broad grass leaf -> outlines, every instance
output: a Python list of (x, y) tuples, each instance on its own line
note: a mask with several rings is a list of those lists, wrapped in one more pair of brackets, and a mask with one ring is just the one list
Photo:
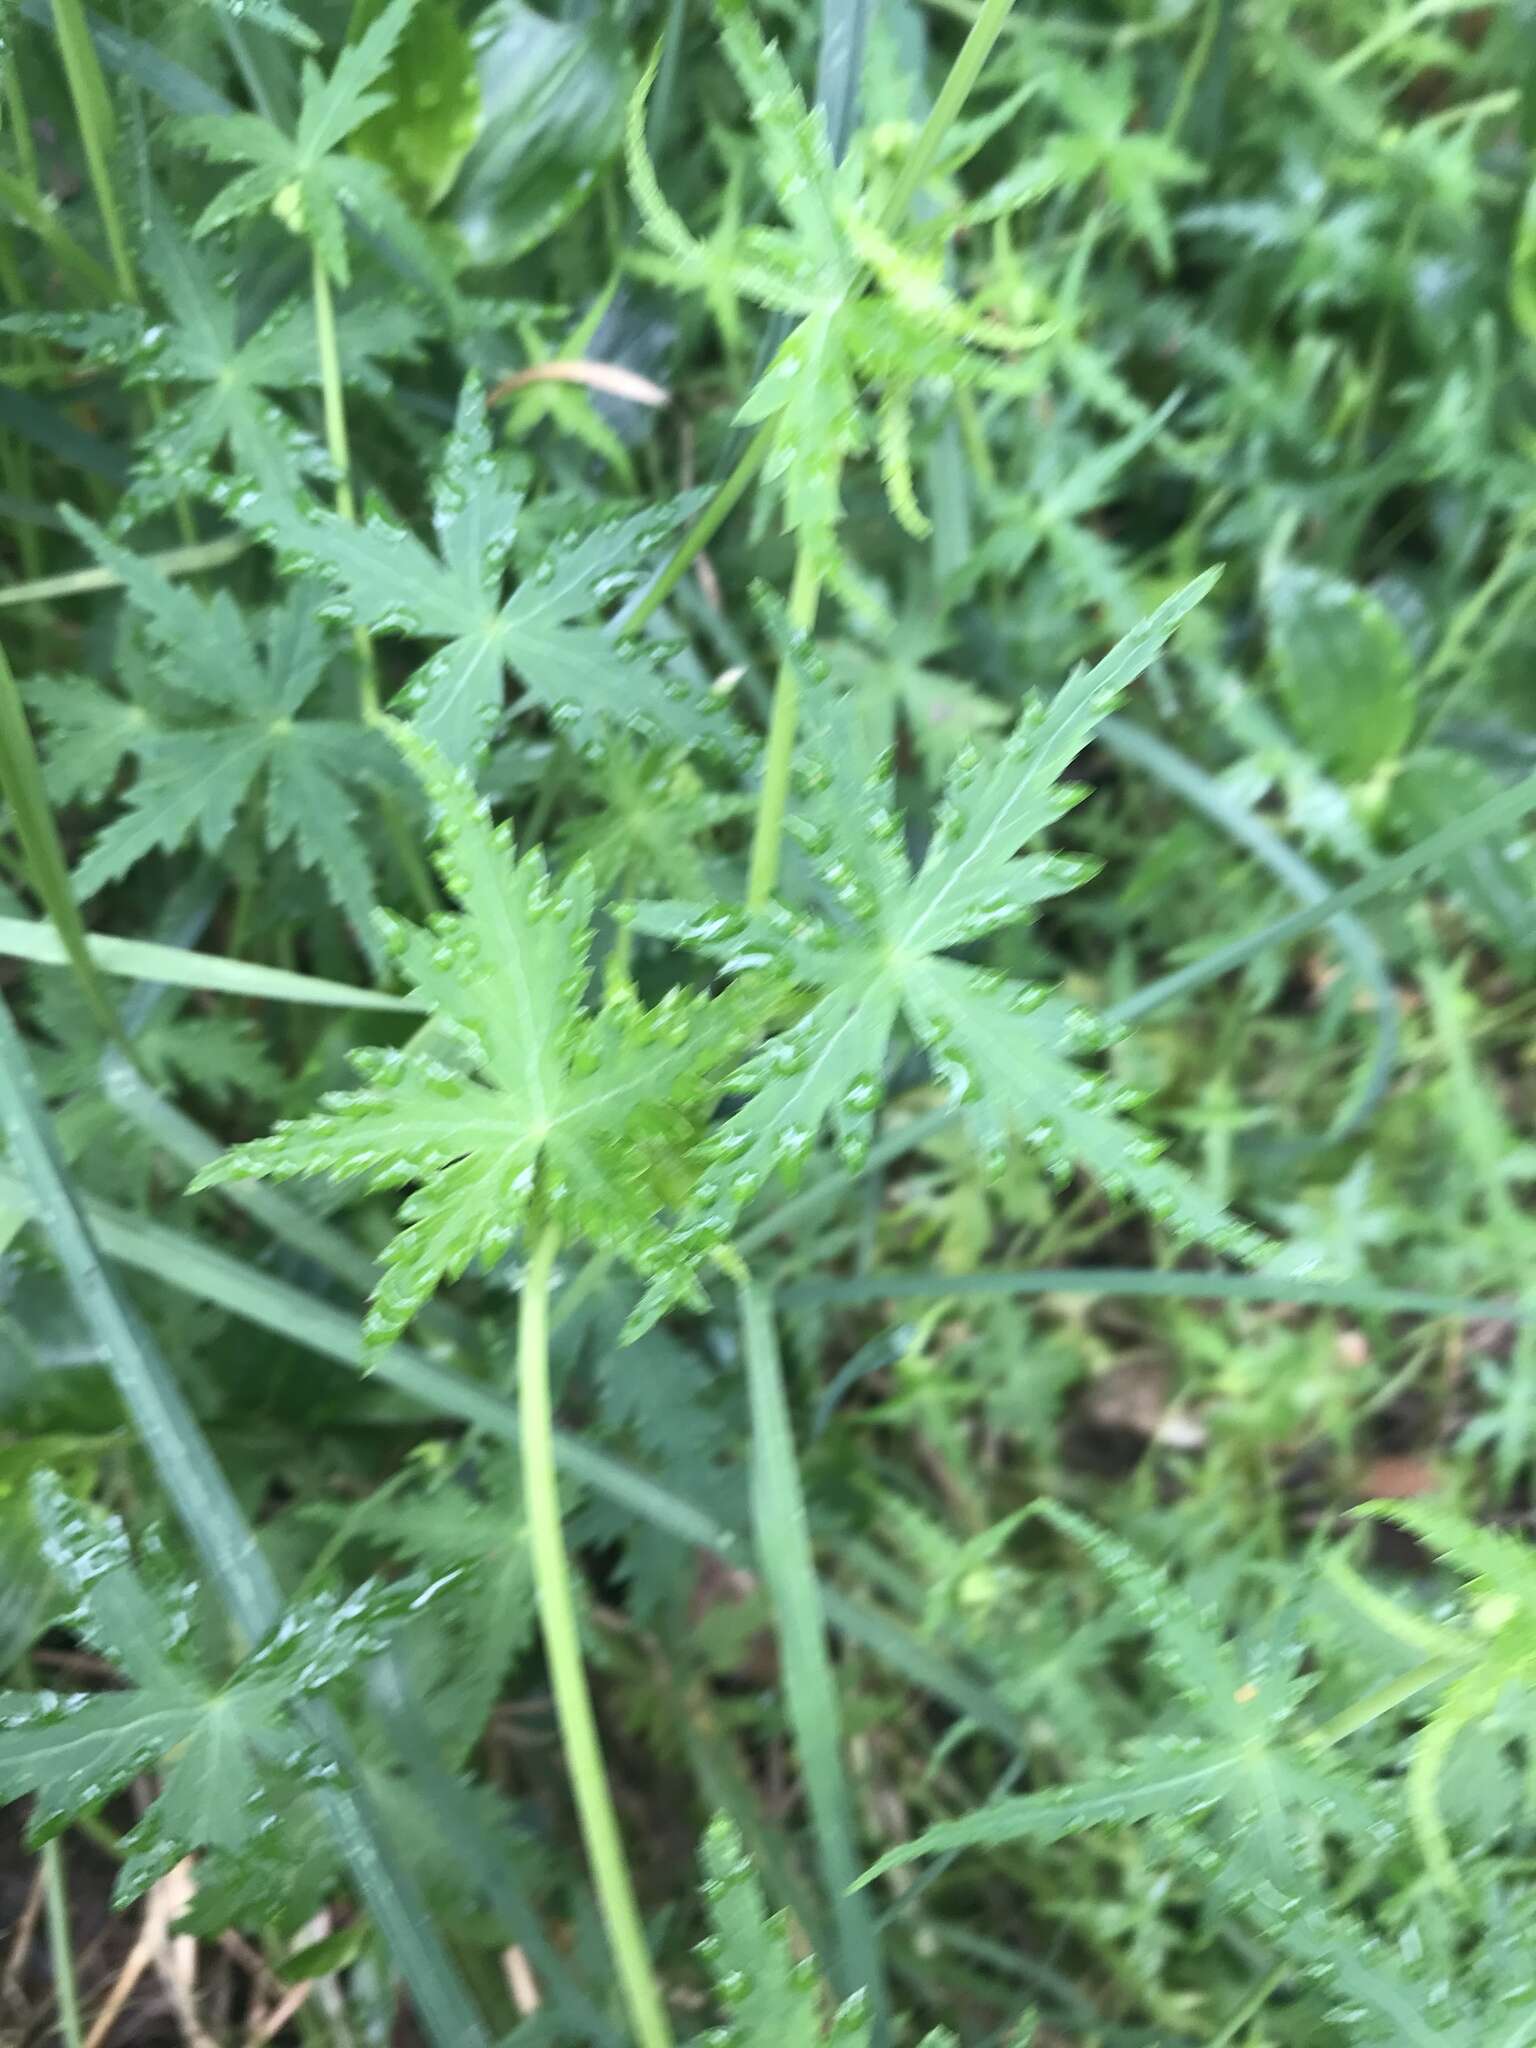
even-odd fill
[(1266, 597), (1276, 681), (1296, 735), (1320, 756), (1325, 766), (1347, 781), (1362, 781), (1400, 754), (1411, 733), (1415, 707), (1414, 661), (1404, 630), (1377, 597), (1346, 580), (1313, 567), (1292, 564), (1280, 568), (1269, 582)]
[(449, 197), (448, 212), (476, 266), (511, 262), (545, 239), (583, 203), (621, 142), (625, 77), (621, 56), (598, 13), (556, 22), (514, 0), (502, 0), (482, 14), (473, 37), (482, 109), (479, 137), (463, 164)]

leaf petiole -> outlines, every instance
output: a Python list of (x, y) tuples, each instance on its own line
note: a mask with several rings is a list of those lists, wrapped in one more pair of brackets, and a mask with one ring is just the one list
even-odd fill
[(545, 1227), (536, 1238), (521, 1292), (518, 1343), (521, 1466), (539, 1617), (563, 1751), (598, 1900), (625, 2006), (639, 2048), (672, 2048), (672, 2030), (652, 1964), (616, 1816), (581, 1652), (569, 1562), (564, 1542), (555, 1463), (549, 1367), (549, 1294), (559, 1239), (556, 1229)]
[[(777, 677), (764, 751), (762, 780), (749, 865), (747, 909), (760, 909), (772, 894), (777, 882), (798, 719), (798, 681), (791, 661), (783, 661)], [(788, 609), (791, 626), (798, 632), (809, 633), (815, 624), (820, 588), (819, 576), (807, 550), (802, 548), (797, 556)]]
[[(312, 247), (312, 289), (327, 449), (337, 473), (335, 504), (339, 517), (355, 524), (356, 512), (336, 317), (329, 274), (317, 240)], [(353, 635), (359, 663), (360, 709), (365, 720), (377, 715), (379, 709), (377, 683), (371, 642), (365, 628), (358, 626)]]

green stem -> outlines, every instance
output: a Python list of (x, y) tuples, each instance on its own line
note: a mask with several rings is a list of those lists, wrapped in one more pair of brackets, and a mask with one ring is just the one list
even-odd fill
[(61, 1847), (56, 1839), (43, 1845), (42, 1855), (45, 1889), (45, 1907), (51, 1966), (55, 1986), (60, 2034), (66, 2048), (81, 2048), (82, 2034)]
[(1185, 65), (1164, 132), (1168, 142), (1176, 143), (1211, 55), (1219, 28), (1224, 0), (1207, 0), (1205, 12), (1188, 60)]
[(0, 647), (0, 788), (10, 807), (13, 827), (25, 860), (29, 879), (62, 943), (94, 1019), (110, 1040), (123, 1045), (120, 1023), (89, 951), (85, 929), (75, 900), (69, 870), (47, 793), (22, 698), (4, 651)]
[[(24, 502), (33, 499), (34, 487), (30, 448), (16, 438), (8, 436), (0, 446), (0, 458), (7, 489)], [(12, 523), (12, 528), (25, 577), (36, 580), (40, 572), (42, 559), (39, 535), (36, 526), (23, 516)], [(5, 291), (12, 304), (21, 303), (21, 293), (13, 293), (8, 282), (0, 275), (0, 290)], [(0, 273), (6, 266), (0, 262)]]
[(688, 530), (660, 572), (623, 619), (622, 630), (626, 636), (637, 635), (680, 582), (688, 567), (713, 537), (743, 495), (767, 456), (774, 435), (772, 421), (760, 428), (726, 479), (722, 482), (700, 516)]
[(355, 504), (351, 480), (351, 467), (337, 329), (330, 278), (318, 246), (312, 252), (313, 297), (327, 449), (338, 474), (335, 503), (338, 514), (350, 522), (355, 521)]
[[(779, 666), (765, 747), (762, 780), (749, 865), (747, 907), (755, 911), (769, 901), (777, 882), (798, 718), (798, 685), (793, 666), (787, 661)], [(797, 558), (788, 609), (791, 623), (797, 631), (809, 633), (815, 625), (820, 585), (818, 572), (803, 548)]]
[(1431, 1657), (1375, 1689), (1305, 1738), (1305, 1746), (1310, 1750), (1322, 1751), (1331, 1748), (1371, 1722), (1392, 1711), (1428, 1687), (1452, 1675), (1461, 1667), (1452, 1659)]
[[(340, 517), (355, 524), (356, 512), (336, 318), (329, 274), (317, 244), (312, 252), (312, 286), (327, 450), (337, 473), (335, 508)], [(359, 663), (361, 713), (366, 721), (379, 711), (377, 680), (371, 641), (363, 627), (357, 627), (353, 635)]]
[[(53, 12), (58, 40), (92, 187), (108, 244), (113, 276), (120, 297), (136, 307), (142, 300), (112, 177), (112, 158), (116, 148), (116, 126), (111, 99), (80, 0), (53, 0)], [(178, 495), (174, 505), (178, 527), (186, 543), (194, 542), (195, 531), (186, 499)], [(164, 415), (163, 394), (155, 387), (146, 394), (151, 419), (158, 425)]]
[[(95, 566), (13, 585), (0, 592), (0, 607), (37, 603), (118, 587), (123, 580), (116, 570)], [(142, 558), (164, 575), (173, 577), (223, 565), (237, 558), (251, 546), (250, 538), (242, 535), (168, 550)]]
[(16, 157), (22, 179), (31, 193), (38, 194), (41, 189), (38, 157), (19, 71), (13, 48), (7, 51), (4, 61), (4, 103)]
[(0, 201), (20, 224), (37, 236), (61, 268), (76, 281), (84, 294), (110, 299), (114, 286), (112, 274), (91, 254), (79, 246), (63, 226), (52, 204), (29, 189), (25, 182), (11, 172), (0, 170)]
[(138, 288), (112, 178), (110, 157), (115, 147), (115, 121), (109, 94), (79, 0), (52, 0), (55, 27), (93, 191), (106, 236), (114, 276), (120, 295), (134, 305), (139, 302)]
[(888, 229), (899, 227), (916, 195), (931, 170), (947, 132), (957, 118), (1003, 28), (1013, 0), (986, 0), (954, 61), (891, 193), (881, 224)]
[[(20, 180), (31, 199), (40, 205), (37, 156), (13, 47), (0, 54), (0, 71), (3, 75), (4, 125), (9, 130), (20, 169)], [(18, 313), (29, 305), (29, 295), (23, 279), (8, 225), (0, 230), (0, 288), (11, 308)], [(22, 500), (33, 496), (31, 448), (8, 435), (1, 456), (8, 487)], [(41, 574), (42, 556), (38, 532), (32, 524), (24, 520), (17, 525), (16, 537), (25, 576), (31, 580)], [(11, 367), (12, 376), (23, 370), (38, 378), (51, 374), (46, 350), (39, 339), (19, 344)]]
[(551, 1274), (558, 1245), (558, 1233), (550, 1227), (536, 1241), (521, 1293), (518, 1346), (522, 1476), (540, 1622), (565, 1759), (603, 1921), (630, 2024), (639, 2048), (672, 2048), (672, 2031), (652, 1965), (615, 1813), (582, 1658), (569, 1563), (564, 1545), (555, 1466), (549, 1368), (548, 1315)]

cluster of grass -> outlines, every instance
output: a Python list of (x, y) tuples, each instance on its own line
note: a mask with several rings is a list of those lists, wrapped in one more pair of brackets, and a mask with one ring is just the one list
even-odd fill
[(0, 1799), (18, 1802), (0, 1851), (0, 2032), (19, 2041), (726, 2043), (732, 2048), (1517, 2048), (1536, 2042), (1530, 1746), (1536, 1663), (1533, 1065), (1536, 502), (1527, 411), (1536, 373), (1536, 47), (1525, 12), (1431, 0), (784, 0), (528, 7), (519, 0), (20, 0), (0, 8), (0, 1131)]

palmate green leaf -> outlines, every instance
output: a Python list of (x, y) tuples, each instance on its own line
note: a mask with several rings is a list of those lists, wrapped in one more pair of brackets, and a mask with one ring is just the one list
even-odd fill
[[(1424, 1954), (1424, 1916), (1416, 1914), (1397, 1933), (1384, 1938), (1371, 1930), (1364, 1917), (1330, 1905), (1315, 1889), (1278, 1888), (1243, 1839), (1228, 1839), (1218, 1851), (1206, 1847), (1195, 1862), (1199, 1882), (1223, 1914), (1248, 1918), (1265, 1940), (1291, 1961), (1299, 1981), (1311, 1985), (1322, 2003), (1315, 2017), (1350, 2048), (1529, 2048), (1529, 1934), (1517, 1996), (1506, 2006), (1484, 1976), (1484, 1957), (1468, 1955), (1464, 1928), (1457, 1930), (1455, 1958)], [(1453, 1981), (1460, 1995), (1452, 2006), (1445, 1995)], [(1291, 2036), (1299, 2042), (1318, 2038), (1316, 2030)], [(1456, 2005), (1472, 2016), (1464, 2021), (1457, 2017)], [(1173, 1848), (1194, 1846), (1188, 1836)]]
[[(1301, 1671), (1306, 1649), (1294, 1627), (1295, 1609), (1283, 1606), (1267, 1628), (1229, 1632), (1220, 1613), (1195, 1599), (1170, 1574), (1091, 1521), (1047, 1498), (1030, 1509), (1082, 1548), (1113, 1589), (1117, 1601), (1147, 1633), (1154, 1660), (1201, 1732), (1187, 1756), (1192, 1772), (1210, 1764), (1226, 1766), (1211, 1781), (1211, 1804), (1221, 1808), (1218, 1836), (1239, 1832), (1274, 1882), (1284, 1881), (1314, 1850), (1318, 1832), (1347, 1831), (1356, 1841), (1391, 1834), (1390, 1824), (1329, 1759), (1306, 1753), (1298, 1738), (1298, 1716), (1312, 1683)], [(1048, 1813), (1053, 1794), (1028, 1795), (1026, 1822)], [(1186, 1820), (1205, 1810), (1192, 1791), (1189, 1809), (1156, 1808)], [(1095, 1807), (1096, 1820), (1116, 1817)], [(1150, 1818), (1150, 1808), (1124, 1818)], [(1129, 1767), (1142, 1772), (1144, 1758)]]
[(345, 218), (350, 212), (385, 234), (428, 278), (439, 278), (440, 260), (379, 166), (344, 149), (352, 133), (390, 104), (390, 93), (378, 88), (412, 13), (415, 0), (392, 0), (356, 41), (343, 49), (327, 77), (310, 58), (303, 63), (300, 110), (292, 135), (252, 113), (195, 115), (176, 122), (179, 137), (216, 162), (245, 166), (208, 204), (193, 231), (201, 237), (250, 214), (268, 211), (313, 245), (328, 274), (344, 286), (351, 277)]
[(185, 583), (173, 581), (66, 508), (66, 518), (95, 555), (119, 575), (156, 656), (149, 683), (132, 712), (111, 710), (118, 701), (89, 683), (51, 685), (43, 701), (61, 720), (48, 760), (63, 760), (84, 725), (93, 734), (92, 778), (101, 776), (100, 747), (115, 733), (139, 766), (124, 812), (104, 828), (75, 871), (75, 885), (83, 898), (128, 872), (149, 853), (197, 840), (214, 856), (224, 847), (239, 815), (257, 804), (268, 848), (290, 847), (299, 862), (319, 872), (331, 896), (361, 934), (368, 934), (374, 901), (370, 856), (357, 825), (357, 791), (388, 776), (393, 764), (378, 739), (347, 721), (306, 714), (321, 693), (333, 649), (317, 617), (314, 590), (297, 585), (281, 608), (258, 618), (260, 643), (247, 616), (224, 591), (204, 600)]
[(591, 864), (598, 893), (674, 895), (693, 899), (725, 884), (725, 863), (708, 851), (712, 835), (722, 826), (751, 812), (751, 792), (713, 787), (688, 759), (663, 749), (641, 747), (616, 734), (600, 756), (589, 764), (582, 793), (589, 807), (564, 825), (557, 838), (563, 856), (572, 863), (578, 858)]
[(1227, 1642), (1219, 1615), (1196, 1601), (1170, 1574), (1085, 1517), (1048, 1498), (1034, 1503), (1031, 1511), (1077, 1544), (1110, 1583), (1120, 1604), (1147, 1630), (1152, 1652), (1168, 1683), (1213, 1732), (1239, 1745), (1251, 1739), (1257, 1728), (1277, 1728), (1293, 1714), (1304, 1695), (1304, 1688), (1277, 1673), (1266, 1646), (1249, 1633), (1239, 1641)]
[(1200, 167), (1163, 137), (1137, 131), (1141, 116), (1137, 84), (1130, 63), (1119, 60), (1089, 66), (1058, 57), (1045, 68), (1043, 84), (1069, 123), (1070, 131), (1047, 141), (1044, 162), (1067, 183), (1080, 186), (1099, 179), (1152, 253), (1160, 271), (1166, 274), (1172, 267), (1172, 234), (1163, 197), (1164, 189), (1199, 181)]
[(840, 640), (825, 649), (832, 676), (849, 688), (857, 707), (868, 753), (877, 757), (906, 734), (937, 781), (968, 745), (984, 744), (988, 734), (1010, 723), (1008, 706), (949, 673), (936, 659), (950, 643), (949, 629), (920, 599), (883, 622), (867, 646)]
[[(95, 1193), (147, 1206), (163, 1171), (163, 1155), (152, 1139), (134, 1128), (125, 1129), (122, 1114), (102, 1085), (101, 1061), (106, 1045), (73, 976), (42, 976), (32, 996), (30, 1021), (38, 1035), (34, 1060), (39, 1082), (54, 1110), (55, 1128), (65, 1158), (83, 1164)], [(281, 1076), (269, 1058), (251, 1017), (229, 1014), (190, 1013), (161, 1007), (134, 1034), (134, 1061), (148, 1083), (170, 1095), (190, 1093), (209, 1103), (271, 1102), (280, 1092)]]
[(290, 1702), (322, 1693), (384, 1647), (394, 1626), (429, 1595), (419, 1579), (296, 1603), (228, 1680), (210, 1678), (191, 1651), (191, 1616), (196, 1588), (173, 1579), (153, 1555), (148, 1570), (135, 1568), (125, 1529), (115, 1517), (96, 1515), (69, 1496), (54, 1474), (37, 1476), (32, 1489), (46, 1563), (77, 1603), (70, 1625), (132, 1680), (131, 1690), (61, 1696), (52, 1692), (0, 1694), (0, 1801), (31, 1797), (30, 1839), (44, 1841), (149, 1770), (161, 1773), (161, 1794), (127, 1836), (113, 1901), (127, 1905), (179, 1859), (197, 1849), (232, 1858), (267, 1829), (285, 1801), (323, 1775), (323, 1765), (286, 1711)]
[[(290, 568), (327, 577), (334, 592), (327, 614), (382, 632), (445, 643), (411, 679), (400, 702), (425, 737), (462, 763), (487, 741), (503, 711), (505, 674), (515, 672), (529, 700), (583, 742), (613, 725), (678, 745), (728, 745), (733, 733), (718, 702), (666, 672), (655, 644), (614, 638), (601, 624), (601, 614), (646, 574), (651, 555), (689, 513), (687, 499), (586, 523), (547, 541), (530, 540), (522, 493), (508, 486), (494, 458), (482, 391), (473, 379), (464, 388), (431, 497), (436, 553), (407, 528), (375, 511), (360, 527), (317, 508), (259, 496), (241, 509), (244, 517), (277, 548)], [(520, 580), (505, 593), (506, 565), (516, 554)]]
[[(294, 488), (304, 475), (325, 471), (328, 462), (317, 439), (273, 401), (276, 393), (318, 387), (320, 375), (312, 309), (305, 303), (289, 301), (251, 332), (241, 332), (236, 301), (218, 262), (168, 224), (160, 223), (147, 239), (144, 262), (170, 317), (156, 325), (156, 347), (140, 375), (195, 388), (152, 423), (139, 451), (135, 499), (144, 501), (154, 481), (163, 500), (184, 482), (188, 468), (207, 467), (225, 450), (236, 473), (256, 478), (268, 489)], [(421, 325), (409, 306), (399, 300), (342, 306), (337, 314), (337, 345), (346, 384), (377, 392), (388, 389), (386, 364), (416, 353)]]
[[(241, 319), (228, 253), (198, 246), (164, 216), (154, 219), (144, 238), (140, 261), (160, 303), (153, 316), (128, 307), (109, 314), (19, 316), (5, 325), (73, 348), (90, 367), (119, 369), (125, 383), (188, 388), (144, 424), (136, 440), (133, 478), (113, 518), (117, 529), (164, 506), (213, 469), (226, 451), (234, 471), (275, 492), (295, 489), (304, 476), (327, 473), (330, 464), (320, 441), (275, 400), (278, 393), (316, 387), (320, 380), (312, 310), (302, 301), (288, 301), (252, 330)], [(421, 322), (404, 302), (374, 302), (338, 309), (338, 346), (345, 382), (376, 393), (388, 388), (385, 364), (416, 352)]]
[[(702, 1356), (667, 1329), (653, 1329), (626, 1348), (622, 1342), (623, 1312), (615, 1301), (612, 1312), (596, 1319), (587, 1345), (594, 1362), (594, 1389), (600, 1406), (602, 1439), (613, 1447), (634, 1448), (645, 1470), (663, 1483), (683, 1485), (713, 1512), (728, 1520), (739, 1508), (741, 1480), (734, 1433), (718, 1395), (720, 1382)], [(589, 1488), (576, 1509), (565, 1512), (571, 1543), (603, 1550), (613, 1558), (612, 1571), (624, 1583), (626, 1608), (643, 1627), (676, 1610), (688, 1587), (678, 1579), (676, 1543), (668, 1533), (642, 1523), (610, 1499)]]
[(1462, 1514), (1430, 1499), (1365, 1503), (1357, 1512), (1399, 1522), (1422, 1540), (1445, 1563), (1467, 1581), (1468, 1591), (1476, 1603), (1493, 1603), (1483, 1610), (1483, 1623), (1522, 1621), (1531, 1634), (1532, 1646), (1536, 1650), (1536, 1552), (1530, 1543), (1505, 1531), (1477, 1524)]
[[(1444, 862), (1443, 878), (1479, 928), (1500, 946), (1527, 957), (1536, 943), (1528, 907), (1536, 890), (1536, 847), (1525, 834), (1497, 834), (1462, 848)], [(1450, 747), (1417, 747), (1400, 761), (1390, 787), (1388, 821), (1396, 838), (1413, 841), (1470, 817), (1507, 787), (1504, 777), (1491, 765)]]
[(1193, 1732), (1134, 1743), (1131, 1758), (1103, 1776), (1002, 1799), (954, 1820), (942, 1822), (884, 1855), (859, 1881), (866, 1884), (885, 1871), (927, 1855), (1029, 1842), (1048, 1844), (1088, 1829), (1155, 1821), (1199, 1858), (1239, 1841), (1250, 1865), (1267, 1887), (1293, 1890), (1317, 1859), (1319, 1844), (1330, 1833), (1356, 1841), (1391, 1839), (1391, 1823), (1346, 1773), (1302, 1746), (1297, 1719), (1310, 1682), (1297, 1674), (1306, 1647), (1287, 1633), (1288, 1607), (1261, 1633), (1249, 1628), (1230, 1639), (1220, 1617), (1197, 1606), (1169, 1575), (1084, 1518), (1046, 1498), (1030, 1509), (1083, 1547), (1150, 1640), (1158, 1662), (1194, 1722)]
[(27, 703), (40, 717), (46, 737), (43, 762), (44, 783), (51, 801), (58, 807), (77, 800), (97, 806), (104, 800), (126, 763), (136, 758), (143, 746), (153, 740), (156, 727), (145, 705), (103, 690), (92, 678), (76, 673), (30, 677), (22, 687)]
[[(772, 427), (772, 442), (762, 474), (782, 491), (786, 522), (822, 579), (857, 601), (863, 594), (837, 544), (843, 471), (849, 459), (873, 445), (878, 451), (891, 512), (912, 535), (925, 535), (929, 525), (917, 502), (909, 454), (912, 404), (927, 382), (1032, 390), (1033, 375), (1004, 360), (1041, 338), (968, 306), (945, 283), (943, 221), (925, 222), (922, 246), (897, 246), (884, 230), (858, 145), (836, 163), (820, 109), (807, 107), (776, 47), (765, 42), (744, 0), (717, 0), (722, 48), (751, 107), (762, 173), (789, 226), (744, 228), (724, 239), (697, 240), (667, 204), (648, 156), (645, 137), (646, 78), (631, 105), (626, 141), (631, 184), (647, 232), (665, 259), (651, 269), (721, 305), (735, 293), (795, 322), (737, 415), (743, 423)], [(876, 394), (877, 418), (872, 432), (863, 401)]]
[(451, 1059), (406, 1049), (355, 1054), (363, 1088), (325, 1098), (319, 1113), (236, 1149), (197, 1177), (194, 1188), (250, 1177), (362, 1177), (375, 1189), (417, 1183), (399, 1211), (403, 1227), (383, 1253), (384, 1272), (364, 1329), (375, 1346), (396, 1337), (439, 1284), (462, 1273), (473, 1258), (489, 1263), (511, 1245), (536, 1201), (543, 1219), (625, 1257), (641, 1271), (674, 1270), (683, 1249), (663, 1228), (662, 1209), (685, 1192), (688, 1164), (712, 1083), (737, 1047), (730, 1005), (674, 992), (648, 1010), (625, 988), (588, 1007), (592, 901), (589, 875), (580, 869), (554, 886), (538, 848), (516, 858), (507, 826), (495, 827), (466, 776), (407, 728), (394, 733), (439, 814), (437, 866), (460, 911), (437, 918), (429, 931), (390, 921), (386, 941), (454, 1049)]
[[(424, 1622), (429, 1631), (427, 1654), (436, 1646), (439, 1661), (433, 1670), (417, 1659), (415, 1689), (455, 1762), (463, 1760), (480, 1740), (515, 1658), (528, 1649), (536, 1635), (535, 1588), (514, 1454), (487, 1455), (473, 1475), (463, 1472), (436, 1474), (428, 1487), (381, 1500), (370, 1524), (395, 1558), (433, 1576), (452, 1575), (452, 1591), (436, 1602)], [(411, 1667), (411, 1645), (402, 1645), (402, 1659)]]
[(1208, 574), (1169, 600), (1091, 670), (1075, 675), (1048, 705), (1032, 704), (989, 763), (968, 755), (951, 776), (933, 838), (917, 873), (910, 870), (886, 772), (864, 782), (856, 721), (847, 700), (832, 697), (805, 644), (785, 643), (801, 671), (808, 708), (811, 793), (808, 839), (829, 904), (827, 915), (795, 916), (781, 909), (751, 919), (734, 910), (646, 904), (632, 913), (637, 926), (715, 956), (733, 970), (777, 975), (806, 997), (806, 1009), (730, 1079), (750, 1099), (716, 1130), (685, 1226), (707, 1244), (776, 1167), (793, 1168), (828, 1123), (852, 1163), (867, 1150), (893, 1030), (900, 1017), (929, 1055), (980, 1142), (996, 1158), (1014, 1138), (1041, 1146), (1055, 1169), (1079, 1160), (1116, 1193), (1133, 1195), (1180, 1233), (1243, 1256), (1257, 1256), (1263, 1241), (1160, 1155), (1156, 1143), (1121, 1114), (1127, 1102), (1077, 1059), (1104, 1041), (1091, 1016), (1057, 997), (966, 964), (951, 955), (1082, 879), (1085, 864), (1057, 855), (1020, 856), (1021, 849), (1068, 808), (1079, 794), (1061, 780), (1103, 716), (1214, 581)]

